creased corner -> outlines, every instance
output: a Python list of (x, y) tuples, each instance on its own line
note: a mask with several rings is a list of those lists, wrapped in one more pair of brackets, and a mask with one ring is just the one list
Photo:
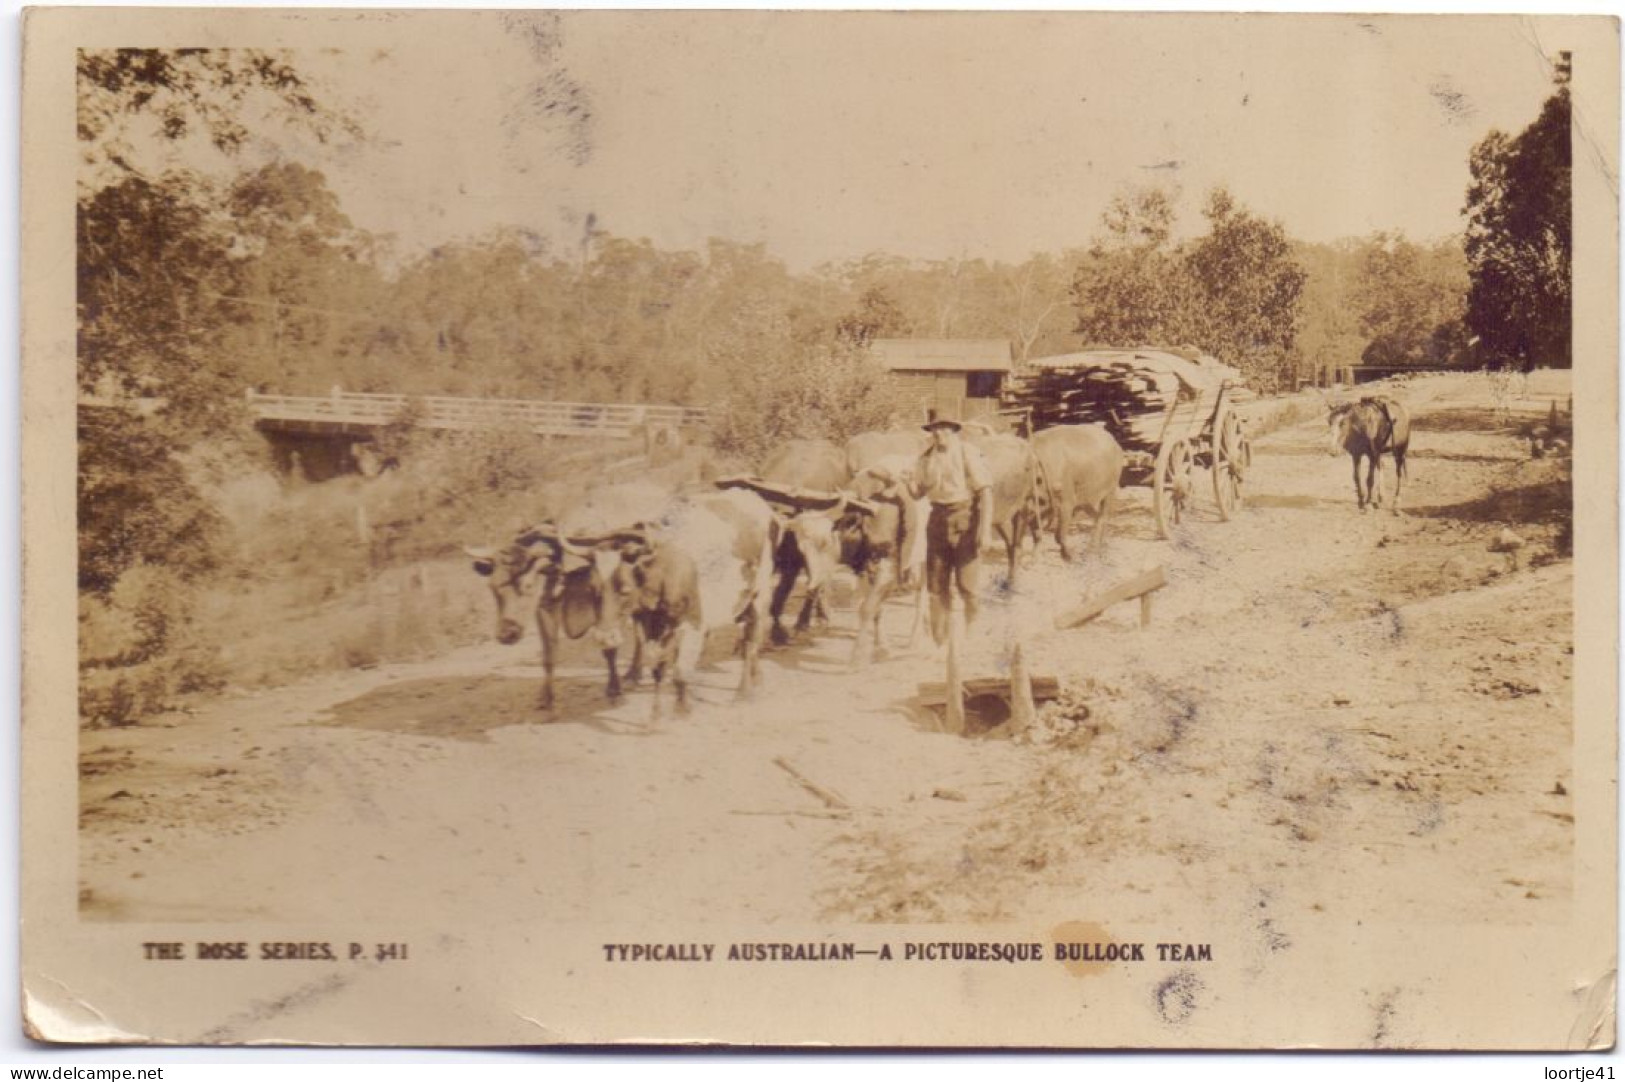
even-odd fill
[(1574, 993), (1581, 1001), (1581, 1008), (1570, 1031), (1566, 1047), (1572, 1051), (1606, 1051), (1612, 1049), (1616, 1042), (1617, 967), (1612, 967), (1590, 984), (1577, 986)]
[(43, 997), (33, 988), (24, 987), (22, 998), (22, 1020), (24, 1032), (29, 1039), (38, 1042), (72, 1044), (119, 1044), (148, 1043), (147, 1038), (121, 1029), (64, 983), (53, 978), (39, 978), (61, 990), (61, 996), (50, 999)]

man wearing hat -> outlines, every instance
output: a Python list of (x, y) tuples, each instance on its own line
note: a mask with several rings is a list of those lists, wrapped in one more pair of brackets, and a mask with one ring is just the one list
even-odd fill
[(991, 545), (992, 515), (992, 474), (981, 452), (962, 438), (960, 422), (933, 409), (923, 427), (931, 435), (931, 443), (915, 465), (911, 495), (929, 500), (931, 509), (927, 525), (926, 586), (930, 596), (930, 621), (933, 638), (940, 645), (947, 637), (952, 590), (957, 586), (964, 608), (967, 627), (977, 612), (979, 555)]

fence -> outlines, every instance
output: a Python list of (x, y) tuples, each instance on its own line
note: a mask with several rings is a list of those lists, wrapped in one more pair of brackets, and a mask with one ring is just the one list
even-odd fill
[(517, 426), (545, 435), (629, 437), (649, 426), (691, 427), (708, 424), (708, 412), (701, 408), (663, 405), (589, 403), (376, 394), (336, 391), (326, 396), (298, 396), (260, 393), (249, 390), (246, 401), (261, 423), (292, 422), (305, 425), (382, 426), (409, 420), (418, 427), (465, 430)]

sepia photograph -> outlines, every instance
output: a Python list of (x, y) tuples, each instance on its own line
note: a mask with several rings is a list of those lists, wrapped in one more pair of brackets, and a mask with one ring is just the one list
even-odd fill
[(1619, 24), (1601, 17), (922, 12), (33, 9), (24, 24), (23, 1023), (34, 1040), (75, 1043), (1597, 1050), (1615, 1043)]

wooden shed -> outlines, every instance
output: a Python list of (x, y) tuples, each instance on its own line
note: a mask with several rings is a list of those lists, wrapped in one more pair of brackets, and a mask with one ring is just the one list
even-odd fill
[(876, 339), (870, 348), (901, 389), (905, 403), (917, 404), (922, 415), (931, 408), (966, 420), (997, 412), (1005, 380), (1012, 371), (1012, 350), (1008, 340)]

